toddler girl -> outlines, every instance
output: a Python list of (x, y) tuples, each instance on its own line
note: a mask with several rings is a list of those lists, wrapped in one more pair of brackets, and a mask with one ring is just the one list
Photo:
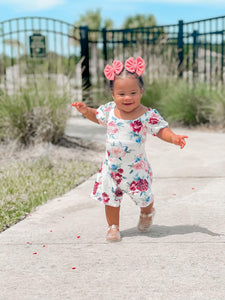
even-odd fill
[(135, 60), (132, 56), (126, 61), (124, 66), (119, 60), (114, 60), (112, 66), (108, 65), (105, 68), (104, 73), (106, 77), (110, 82), (111, 93), (114, 101), (101, 106), (97, 109), (87, 107), (85, 103), (77, 102), (71, 104), (85, 117), (92, 121), (107, 127), (107, 134), (105, 158), (97, 176), (92, 195), (93, 198), (98, 200), (105, 204), (105, 208), (106, 218), (109, 226), (106, 237), (107, 241), (119, 241), (121, 238), (119, 230), (119, 214), (121, 201), (124, 193), (128, 194), (135, 204), (140, 207), (140, 217), (138, 226), (138, 230), (142, 232), (149, 231), (155, 211), (153, 206), (154, 200), (151, 188), (152, 177), (152, 173), (150, 165), (146, 157), (144, 146), (146, 140), (147, 130), (152, 134), (167, 142), (184, 147), (187, 136), (174, 134), (168, 127), (168, 123), (164, 120), (156, 110), (146, 107), (141, 104), (141, 99), (143, 92), (143, 80), (141, 76), (145, 68), (145, 63), (140, 56)]

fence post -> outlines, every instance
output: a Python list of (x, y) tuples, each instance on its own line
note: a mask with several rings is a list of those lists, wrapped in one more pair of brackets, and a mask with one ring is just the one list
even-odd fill
[(197, 61), (198, 55), (198, 48), (197, 41), (198, 35), (198, 31), (194, 30), (193, 33), (193, 78), (195, 78), (198, 72), (198, 59)]
[(89, 53), (88, 34), (88, 28), (87, 26), (84, 26), (80, 27), (80, 36), (81, 56), (81, 60), (82, 60), (81, 64), (82, 84), (82, 97), (83, 101), (87, 100), (88, 96), (90, 96), (88, 92), (89, 89), (91, 85), (90, 80), (89, 61)]
[[(104, 65), (108, 64), (107, 63), (107, 32), (106, 28), (104, 28), (102, 29), (103, 45), (103, 51)], [(105, 76), (104, 77), (104, 84), (106, 84), (107, 80)]]
[(224, 75), (223, 77), (224, 69), (224, 33), (222, 30), (222, 42), (221, 57), (221, 81), (223, 85), (224, 82)]
[(104, 65), (105, 65), (107, 61), (107, 33), (106, 28), (104, 28), (102, 29), (103, 45), (103, 49)]
[(183, 20), (179, 20), (178, 27), (178, 42), (177, 46), (178, 50), (178, 77), (183, 77), (183, 51), (184, 53), (183, 44), (183, 22), (184, 24)]

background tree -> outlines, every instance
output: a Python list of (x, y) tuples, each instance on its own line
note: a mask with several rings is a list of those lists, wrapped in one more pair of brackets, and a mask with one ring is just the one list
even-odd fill
[[(142, 46), (145, 42), (150, 43), (157, 46), (158, 51), (161, 51), (159, 45), (165, 38), (165, 35), (163, 27), (157, 26), (157, 23), (155, 18), (153, 14), (146, 15), (142, 14), (138, 14), (134, 16), (130, 16), (126, 18), (122, 26), (123, 29), (135, 29), (132, 33), (132, 38), (130, 37), (132, 39), (136, 40), (136, 41), (140, 47), (139, 51), (141, 51)], [(145, 30), (137, 30), (140, 28), (145, 28)], [(128, 41), (129, 39), (129, 33), (127, 39)]]
[[(101, 38), (102, 34), (101, 29), (105, 27), (107, 29), (111, 29), (113, 26), (113, 21), (110, 19), (103, 19), (101, 15), (101, 10), (99, 9), (95, 9), (97, 10), (88, 10), (82, 15), (80, 15), (80, 17), (78, 21), (74, 23), (74, 29), (72, 34), (74, 38), (73, 40), (73, 44), (78, 45), (80, 45), (80, 32), (79, 27), (82, 26), (88, 26), (89, 29), (94, 31), (89, 31), (88, 34), (88, 39), (90, 43), (91, 47), (89, 52), (90, 58), (90, 66), (92, 78), (92, 83), (96, 83), (98, 79), (98, 56), (99, 58), (102, 54), (100, 49), (98, 49), (98, 45), (99, 37)], [(71, 42), (71, 38), (70, 41), (68, 42)]]
[(138, 14), (132, 17), (132, 16), (127, 17), (124, 22), (122, 26), (123, 29), (129, 28), (128, 29), (132, 28), (149, 27), (156, 26), (156, 20), (154, 16), (154, 15), (151, 14), (149, 15)]
[[(82, 16), (81, 14), (79, 20), (74, 23), (74, 25), (77, 29), (78, 28), (81, 26), (87, 26), (90, 28), (88, 29), (96, 30), (100, 30), (103, 28), (112, 29), (113, 25), (113, 21), (110, 19), (103, 19), (101, 15), (101, 10), (99, 9), (94, 10), (87, 10)], [(92, 41), (96, 41), (97, 37), (97, 32), (89, 32), (89, 39)], [(78, 40), (80, 39), (79, 33), (80, 34), (79, 30), (74, 29), (73, 35), (77, 41)]]
[(86, 25), (87, 26), (91, 29), (96, 29), (100, 30), (101, 28), (106, 27), (107, 29), (111, 29), (113, 25), (113, 21), (110, 19), (103, 19), (101, 15), (101, 10), (99, 9), (94, 10), (87, 10), (85, 14), (84, 15), (80, 15), (80, 19), (73, 25), (78, 26), (82, 26)]
[(137, 50), (137, 54), (141, 54), (145, 59), (148, 63), (151, 55), (152, 60), (156, 61), (160, 55), (161, 51), (163, 51), (164, 47), (164, 42), (166, 38), (163, 27), (158, 26), (155, 18), (153, 14), (138, 14), (136, 15), (127, 17), (123, 23), (122, 28), (124, 29), (123, 38), (127, 43), (124, 48), (127, 48), (129, 54), (129, 48), (131, 44), (136, 46)]

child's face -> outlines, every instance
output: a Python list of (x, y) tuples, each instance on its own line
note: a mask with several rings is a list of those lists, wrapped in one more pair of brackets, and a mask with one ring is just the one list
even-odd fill
[(112, 94), (115, 102), (118, 109), (128, 113), (133, 111), (139, 107), (142, 95), (142, 90), (140, 87), (137, 79), (133, 77), (127, 77), (125, 78), (117, 78), (114, 83), (113, 93)]

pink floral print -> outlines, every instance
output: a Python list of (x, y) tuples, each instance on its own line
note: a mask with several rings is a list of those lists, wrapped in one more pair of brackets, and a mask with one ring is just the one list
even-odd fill
[(118, 185), (121, 183), (122, 179), (122, 176), (119, 172), (115, 173), (117, 172), (113, 172), (112, 171), (111, 176), (113, 179), (114, 180), (115, 180)]
[(125, 149), (124, 149), (119, 146), (112, 146), (112, 147), (109, 153), (110, 153), (111, 156), (117, 158), (121, 158), (125, 156), (126, 154), (126, 153)]
[(107, 129), (107, 133), (110, 134), (114, 134), (118, 132), (118, 128), (114, 122), (112, 121), (108, 123)]
[(140, 179), (137, 181), (132, 181), (131, 185), (130, 186), (130, 190), (134, 192), (134, 191), (138, 190), (139, 191), (147, 191), (148, 189), (148, 185), (149, 187), (148, 181), (145, 179)]
[(108, 194), (104, 192), (103, 194), (102, 192), (102, 199), (104, 204), (108, 203), (110, 199)]
[(153, 125), (158, 124), (159, 120), (159, 118), (158, 114), (157, 114), (154, 112), (153, 112), (149, 120), (149, 123)]
[(138, 134), (141, 130), (143, 125), (141, 121), (139, 120), (137, 120), (131, 123), (130, 124), (131, 127), (134, 132), (138, 132)]
[(100, 182), (95, 181), (94, 187), (93, 190), (93, 195), (95, 195), (97, 191), (99, 183)]
[(147, 162), (142, 160), (137, 162), (133, 165), (133, 168), (136, 170), (141, 170), (142, 169), (146, 171), (147, 172), (149, 167)]
[(105, 105), (103, 105), (98, 108), (96, 116), (100, 124), (107, 127), (107, 132), (106, 151), (105, 158), (97, 176), (97, 178), (93, 188), (92, 197), (107, 205), (118, 207), (124, 194), (128, 194), (137, 206), (144, 207), (150, 204), (153, 200), (153, 196), (151, 188), (152, 176), (151, 168), (146, 156), (144, 147), (147, 135), (147, 129), (153, 135), (157, 135), (158, 131), (168, 125), (159, 114), (156, 110), (149, 109), (141, 116), (135, 120), (123, 120), (115, 117), (114, 112), (115, 104), (114, 102), (110, 102)]

